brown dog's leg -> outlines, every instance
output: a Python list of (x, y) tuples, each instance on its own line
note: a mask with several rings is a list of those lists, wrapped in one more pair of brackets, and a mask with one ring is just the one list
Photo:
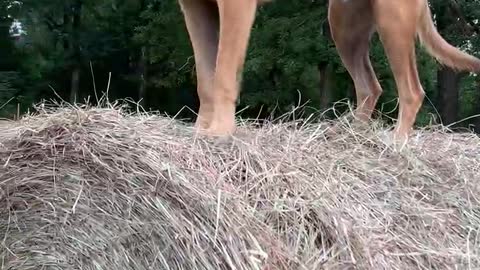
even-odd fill
[(218, 52), (213, 90), (214, 98), (214, 110), (212, 119), (207, 133), (211, 135), (223, 136), (232, 134), (235, 129), (235, 113), (236, 103), (239, 93), (240, 76), (244, 62), (249, 40), (251, 28), (254, 22), (257, 5), (257, 0), (217, 0), (219, 8), (220, 20), (220, 32)]
[(416, 62), (415, 49), (416, 26), (420, 12), (419, 1), (407, 0), (400, 1), (382, 0), (374, 0), (374, 13), (378, 31), (393, 72), (398, 90), (400, 105), (398, 120), (395, 130), (395, 133), (401, 141), (406, 141), (408, 137), (424, 98), (424, 92), (419, 79)]
[(357, 99), (357, 108), (355, 112), (356, 118), (365, 121), (369, 120), (371, 116), (382, 90), (372, 67), (369, 56), (369, 43), (374, 30), (374, 22), (372, 6), (369, 0), (352, 0), (348, 1), (340, 0), (331, 0), (329, 7), (329, 19), (332, 36), (339, 54), (343, 63), (354, 81)]
[(207, 129), (213, 116), (213, 105), (214, 101), (213, 84), (213, 80), (215, 72), (215, 65), (217, 53), (218, 40), (219, 20), (218, 8), (216, 3), (208, 0), (179, 0), (184, 15), (186, 24), (194, 52), (197, 78), (197, 93), (199, 97), (200, 105), (199, 111), (196, 123), (196, 127), (200, 129)]

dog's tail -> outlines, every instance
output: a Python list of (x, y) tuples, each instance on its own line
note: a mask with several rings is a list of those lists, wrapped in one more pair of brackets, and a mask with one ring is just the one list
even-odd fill
[(419, 23), (418, 35), (420, 40), (430, 54), (434, 57), (441, 63), (457, 70), (470, 71), (480, 73), (480, 59), (479, 59), (464, 52), (449, 44), (438, 32), (433, 22), (431, 12), (428, 4), (428, 0), (422, 0), (426, 4), (424, 5)]

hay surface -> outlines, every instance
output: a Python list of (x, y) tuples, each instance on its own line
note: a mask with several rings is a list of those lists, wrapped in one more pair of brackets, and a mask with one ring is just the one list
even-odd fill
[(480, 269), (480, 139), (473, 134), (450, 134), (440, 131), (420, 131), (401, 154), (392, 150), (380, 140), (381, 130), (353, 130), (345, 124), (337, 135), (326, 138), (327, 125), (269, 124), (261, 128), (243, 127), (237, 139), (218, 141), (196, 137), (192, 128), (167, 118), (150, 115), (129, 115), (117, 108), (93, 108), (53, 107), (15, 123), (4, 124), (0, 133), (0, 269), (18, 270), (43, 269), (138, 269), (365, 269)]

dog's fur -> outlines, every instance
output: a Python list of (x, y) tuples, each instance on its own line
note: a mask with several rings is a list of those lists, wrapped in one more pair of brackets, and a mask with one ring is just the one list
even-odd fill
[[(398, 90), (400, 102), (399, 118), (394, 133), (406, 139), (413, 125), (424, 98), (424, 93), (418, 77), (415, 52), (415, 40), (418, 36), (429, 52), (442, 63), (456, 69), (480, 72), (480, 60), (461, 51), (447, 43), (438, 33), (433, 22), (427, 0), (330, 0), (328, 16), (333, 40), (343, 63), (354, 81), (357, 97), (357, 107), (355, 113), (358, 119), (366, 120), (370, 118), (382, 90), (370, 62), (369, 55), (369, 44), (372, 34), (377, 31), (383, 44), (394, 75)], [(200, 107), (196, 127), (202, 132), (209, 135), (225, 136), (233, 133), (235, 129), (235, 106), (239, 93), (240, 79), (253, 23), (258, 5), (269, 0), (179, 0), (193, 48), (195, 57)]]

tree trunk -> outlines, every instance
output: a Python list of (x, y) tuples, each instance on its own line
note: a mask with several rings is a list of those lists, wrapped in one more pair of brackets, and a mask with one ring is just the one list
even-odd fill
[(320, 96), (320, 110), (323, 110), (328, 109), (332, 100), (333, 78), (332, 80), (333, 72), (333, 66), (331, 63), (323, 62), (325, 63), (321, 63), (317, 66), (320, 78), (319, 86)]
[(63, 44), (63, 48), (65, 51), (66, 52), (70, 49), (70, 45), (68, 33), (70, 32), (70, 16), (69, 16), (71, 12), (70, 11), (70, 6), (66, 1), (64, 4), (63, 24), (62, 34)]
[(80, 72), (80, 68), (75, 66), (72, 72), (71, 83), (70, 99), (70, 103), (73, 104), (77, 102), (79, 90)]
[(146, 61), (146, 48), (147, 47), (143, 46), (141, 48), (139, 64), (138, 65), (138, 73), (140, 78), (139, 89), (138, 95), (139, 99), (140, 106), (145, 107), (146, 103), (145, 99), (146, 97), (146, 74), (147, 70)]
[(457, 73), (452, 69), (448, 67), (440, 67), (437, 72), (437, 81), (438, 96), (437, 105), (440, 116), (444, 125), (447, 125), (455, 122), (458, 120), (459, 108), (459, 84), (462, 77), (462, 73)]
[(71, 38), (72, 62), (73, 62), (72, 66), (72, 70), (70, 100), (72, 102), (76, 102), (78, 98), (79, 94), (80, 76), (81, 64), (80, 45), (79, 34), (81, 22), (81, 16), (83, 1), (81, 0), (76, 0), (72, 6), (73, 10), (73, 18), (72, 25)]
[[(480, 134), (480, 116), (476, 116), (473, 121), (474, 127), (474, 132), (478, 134)], [(477, 101), (477, 107), (476, 114), (479, 115), (480, 115), (480, 94), (478, 94)], [(480, 93), (480, 78), (477, 77), (476, 84), (477, 93)]]

